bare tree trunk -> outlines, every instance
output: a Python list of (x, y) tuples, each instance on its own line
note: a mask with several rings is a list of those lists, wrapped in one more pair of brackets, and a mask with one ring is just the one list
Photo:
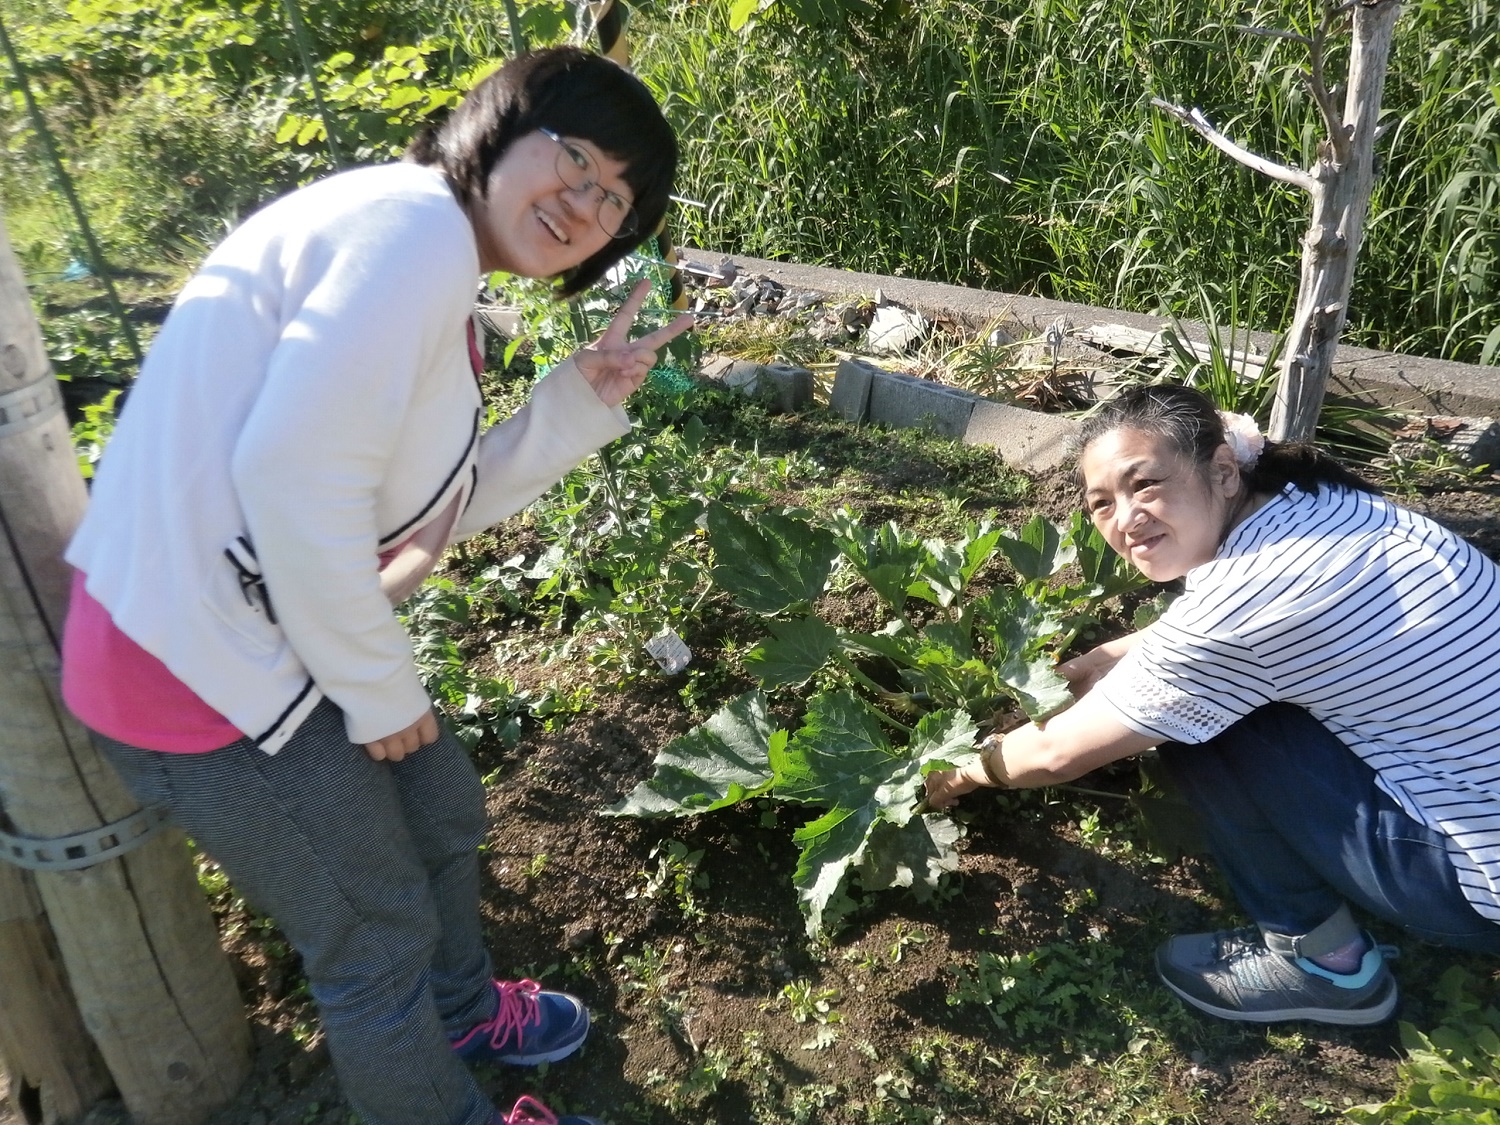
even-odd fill
[[(249, 1035), (242, 1004), (180, 835), (168, 831), (121, 856), (75, 870), (39, 870), (36, 883), (83, 1018), (131, 1114), (142, 1125), (193, 1125), (231, 1097), (249, 1071)], [(69, 576), (60, 554), (88, 502), (56, 388), (17, 263), (0, 224), (0, 430), (0, 716), (0, 805), (11, 832), (45, 841), (106, 828), (138, 811), (138, 806), (59, 699), (58, 650)]]
[(1399, 5), (1395, 0), (1357, 4), (1353, 10), (1350, 71), (1343, 115), (1344, 143), (1323, 142), (1313, 170), (1312, 217), (1304, 245), (1299, 292), (1293, 322), (1287, 336), (1284, 363), (1271, 420), (1270, 435), (1274, 440), (1310, 441), (1314, 435), (1338, 340), (1343, 328), (1373, 182), (1374, 159), (1384, 81)]
[[(1308, 45), (1311, 69), (1302, 76), (1323, 117), (1329, 135), (1319, 143), (1317, 160), (1310, 170), (1291, 169), (1248, 152), (1219, 134), (1198, 110), (1189, 110), (1157, 100), (1154, 104), (1187, 123), (1217, 147), (1246, 166), (1306, 190), (1312, 200), (1312, 217), (1305, 237), (1299, 291), (1270, 423), (1270, 437), (1283, 441), (1310, 441), (1314, 435), (1338, 340), (1345, 323), (1355, 267), (1373, 183), (1374, 151), (1381, 134), (1379, 123), (1383, 86), (1395, 24), (1400, 12), (1400, 0), (1328, 0), (1320, 27), (1311, 37), (1256, 28), (1241, 29), (1253, 34), (1292, 39)], [(1351, 16), (1352, 45), (1345, 103), (1341, 114), (1323, 74), (1327, 37), (1346, 13)]]

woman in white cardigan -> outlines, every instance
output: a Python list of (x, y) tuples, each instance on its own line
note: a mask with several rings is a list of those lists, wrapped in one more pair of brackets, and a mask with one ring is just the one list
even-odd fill
[(429, 574), (444, 546), (518, 511), (585, 457), (630, 428), (621, 405), (654, 365), (656, 349), (689, 326), (686, 317), (632, 342), (627, 335), (647, 289), (639, 286), (604, 335), (547, 374), (524, 409), (485, 432), (471, 309), (479, 275), (495, 270), (558, 281), (561, 296), (591, 285), (662, 219), (676, 162), (676, 141), (645, 86), (615, 63), (568, 47), (525, 54), (480, 83), (446, 122), (417, 140), (403, 163), (336, 174), (267, 206), (230, 235), (185, 287), (143, 366), (96, 480), (90, 510), (67, 554), (77, 572), (64, 645), (64, 694), (143, 802), (162, 804), (299, 949), (348, 1100), (369, 1125), (483, 1125), (552, 1119), (530, 1098), (500, 1115), (466, 1070), (472, 1060), (534, 1065), (576, 1052), (590, 1027), (582, 1002), (528, 981), (493, 981), (479, 923), (477, 853), (485, 825), (482, 786), (461, 747), (437, 722), (393, 607)]

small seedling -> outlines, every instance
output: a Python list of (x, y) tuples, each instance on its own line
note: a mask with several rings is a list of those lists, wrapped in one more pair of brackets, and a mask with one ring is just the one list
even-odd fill
[(902, 924), (898, 923), (896, 927), (895, 936), (890, 949), (890, 959), (893, 964), (899, 964), (903, 959), (907, 948), (914, 945), (920, 946), (926, 944), (929, 939), (925, 932), (920, 930), (913, 930), (907, 931)]
[(703, 849), (691, 849), (680, 841), (668, 840), (656, 845), (648, 855), (657, 862), (654, 870), (644, 870), (639, 873), (644, 881), (644, 885), (627, 893), (627, 898), (653, 899), (667, 895), (674, 901), (685, 919), (700, 922), (706, 915), (697, 900), (695, 892), (706, 890), (710, 884), (707, 874), (697, 871), (704, 855)]
[(843, 1018), (833, 1007), (841, 997), (836, 988), (818, 986), (805, 978), (784, 985), (780, 993), (781, 999), (786, 1002), (793, 1020), (798, 1023), (813, 1021), (822, 1024), (839, 1023)]

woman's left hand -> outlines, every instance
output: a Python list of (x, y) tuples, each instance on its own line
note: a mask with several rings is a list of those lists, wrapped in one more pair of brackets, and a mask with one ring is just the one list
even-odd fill
[(658, 349), (693, 325), (692, 315), (683, 314), (664, 326), (636, 340), (629, 339), (629, 333), (637, 315), (651, 288), (649, 280), (641, 280), (598, 340), (574, 353), (572, 357), (580, 372), (606, 406), (617, 407), (641, 385), (656, 363)]

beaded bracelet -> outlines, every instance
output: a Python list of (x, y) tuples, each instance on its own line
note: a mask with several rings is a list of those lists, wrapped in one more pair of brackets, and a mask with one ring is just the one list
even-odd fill
[(1006, 772), (1002, 753), (1003, 735), (993, 734), (986, 737), (980, 744), (980, 762), (986, 776), (992, 785), (999, 788), (1010, 788), (1010, 780)]

